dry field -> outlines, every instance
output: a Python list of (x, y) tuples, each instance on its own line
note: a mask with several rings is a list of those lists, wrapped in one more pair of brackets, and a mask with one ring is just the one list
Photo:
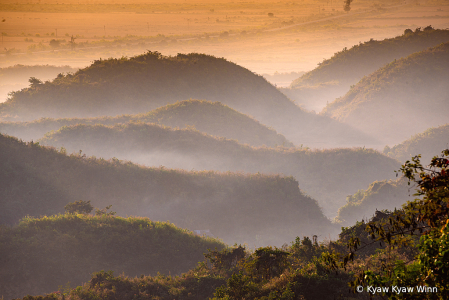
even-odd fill
[[(117, 1), (106, 2), (89, 0), (85, 1), (53, 1), (37, 0), (11, 1), (5, 0), (0, 5), (0, 29), (3, 38), (0, 56), (0, 68), (17, 64), (52, 64), (82, 67), (99, 58), (130, 56), (150, 50), (172, 55), (182, 52), (200, 52), (227, 58), (258, 73), (295, 72), (310, 70), (325, 58), (329, 58), (335, 52), (371, 38), (382, 39), (399, 35), (407, 28), (423, 27), (430, 25), (436, 28), (449, 28), (449, 4), (445, 1), (381, 1), (354, 0), (349, 13), (343, 12), (343, 0), (255, 1), (190, 1), (182, 0), (166, 2), (154, 1), (144, 1), (122, 4)], [(74, 49), (69, 41), (72, 35), (76, 38)], [(52, 39), (59, 40), (59, 45), (49, 46)]]

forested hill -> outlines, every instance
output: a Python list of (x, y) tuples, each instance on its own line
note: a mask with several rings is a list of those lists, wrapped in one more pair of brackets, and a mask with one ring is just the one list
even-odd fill
[(237, 140), (240, 143), (255, 146), (261, 146), (265, 145), (269, 147), (281, 146), (290, 147), (294, 145), (276, 131), (268, 128), (254, 119), (218, 102), (213, 102), (198, 100), (185, 100), (159, 108), (144, 114), (130, 115), (124, 115), (113, 117), (75, 118), (56, 119), (44, 118), (35, 121), (27, 122), (6, 122), (0, 123), (0, 132), (20, 138), (27, 141), (36, 140), (43, 137), (45, 133), (53, 130), (57, 130), (62, 127), (79, 124), (94, 124), (113, 125), (119, 123), (126, 123), (130, 121), (139, 121), (147, 123), (155, 123), (175, 128), (177, 127), (182, 128), (195, 128), (200, 131), (214, 136)]
[(415, 135), (409, 139), (391, 148), (387, 147), (383, 150), (385, 154), (398, 160), (403, 163), (407, 160), (409, 160), (420, 153), (422, 161), (431, 161), (435, 154), (445, 149), (449, 149), (449, 124), (448, 124), (434, 128), (430, 128), (423, 132)]
[(427, 26), (424, 30), (418, 29), (414, 32), (409, 29), (405, 31), (403, 35), (394, 38), (386, 39), (381, 41), (373, 40), (354, 46), (348, 50), (346, 48), (335, 54), (332, 58), (325, 60), (316, 68), (297, 79), (287, 88), (280, 88), (279, 90), (296, 103), (302, 107), (319, 112), (329, 103), (342, 96), (349, 91), (351, 85), (356, 84), (362, 77), (370, 74), (395, 59), (399, 59), (407, 56), (415, 52), (421, 51), (439, 44), (445, 42), (449, 41), (449, 30), (435, 30)]
[(393, 62), (365, 77), (344, 96), (327, 105), (323, 113), (372, 135), (389, 145), (393, 145), (401, 142), (413, 135), (429, 128), (442, 125), (448, 123), (449, 107), (449, 43), (445, 43), (436, 47), (413, 54), (407, 57)]
[(98, 157), (126, 159), (149, 166), (162, 166), (192, 170), (240, 171), (254, 173), (279, 173), (295, 177), (302, 189), (319, 201), (328, 215), (333, 215), (343, 203), (346, 196), (355, 192), (361, 187), (366, 186), (375, 180), (381, 180), (395, 177), (394, 171), (400, 166), (397, 161), (371, 149), (350, 149), (312, 150), (292, 148), (257, 148), (241, 145), (234, 141), (214, 138), (193, 130), (175, 130), (150, 124), (138, 123), (131, 123), (112, 126), (94, 125), (80, 125), (64, 127), (40, 140), (41, 144), (57, 147), (65, 147), (69, 153), (83, 151), (88, 155), (94, 155)]
[(268, 116), (271, 109), (282, 111), (295, 108), (295, 105), (279, 92), (261, 76), (256, 75), (250, 71), (224, 59), (202, 54), (179, 54), (173, 57), (162, 56), (159, 52), (150, 52), (130, 58), (97, 60), (91, 65), (72, 74), (60, 75), (52, 81), (43, 83), (36, 79), (32, 82), (30, 87), (14, 93), (8, 101), (0, 107), (1, 117), (18, 115), (19, 120), (28, 120), (40, 117), (88, 117), (109, 115), (142, 113), (174, 102), (191, 98), (222, 102), (239, 111), (257, 116)]
[(332, 58), (325, 60), (315, 69), (305, 74), (296, 80), (292, 82), (291, 87), (294, 88), (302, 86), (314, 86), (321, 83), (336, 82), (349, 86), (356, 83), (363, 77), (375, 71), (391, 61), (405, 57), (415, 52), (418, 52), (437, 45), (441, 43), (449, 41), (449, 30), (434, 29), (430, 26), (423, 29), (417, 29), (413, 32), (411, 29), (405, 30), (403, 35), (381, 41), (373, 40), (356, 45), (349, 49), (345, 49), (335, 54)]
[(299, 189), (298, 182), (291, 177), (277, 175), (225, 173), (170, 170), (163, 167), (155, 168), (146, 168), (127, 162), (121, 162), (117, 159), (108, 160), (83, 157), (83, 155), (65, 155), (64, 150), (58, 151), (42, 147), (34, 143), (23, 143), (12, 137), (0, 135), (0, 223), (13, 224), (26, 215), (34, 216), (47, 215), (62, 212), (67, 203), (81, 200), (90, 201), (97, 207), (102, 208), (112, 204), (112, 209), (122, 216), (133, 215), (148, 217), (154, 221), (169, 221), (180, 227), (192, 230), (208, 229), (216, 236), (230, 244), (246, 242), (250, 245), (281, 245), (287, 240), (292, 240), (298, 235), (310, 235), (329, 232), (331, 224), (324, 216), (315, 200), (302, 194)]
[(221, 249), (226, 246), (217, 240), (196, 236), (184, 229), (178, 228), (168, 222), (153, 222), (146, 218), (134, 217), (124, 218), (106, 215), (100, 216), (77, 214), (67, 214), (38, 218), (24, 218), (18, 225), (11, 228), (0, 227), (1, 258), (0, 279), (0, 293), (6, 300), (31, 294), (50, 293), (68, 285), (74, 287), (88, 281), (93, 273), (102, 270), (108, 270), (131, 277), (161, 273), (166, 274), (179, 275), (193, 268), (203, 259), (207, 249)]
[(191, 98), (218, 101), (240, 112), (251, 116), (263, 124), (273, 128), (293, 143), (299, 145), (303, 144), (312, 147), (370, 146), (378, 142), (351, 127), (324, 116), (319, 116), (302, 110), (263, 78), (246, 69), (224, 59), (202, 54), (179, 54), (173, 57), (163, 56), (155, 51), (130, 58), (97, 60), (90, 66), (68, 75), (61, 74), (53, 80), (44, 83), (35, 78), (30, 80), (30, 87), (13, 93), (7, 101), (0, 105), (0, 120), (5, 121), (27, 121), (44, 117), (60, 118), (77, 117), (115, 116), (121, 114), (145, 113), (153, 109)]

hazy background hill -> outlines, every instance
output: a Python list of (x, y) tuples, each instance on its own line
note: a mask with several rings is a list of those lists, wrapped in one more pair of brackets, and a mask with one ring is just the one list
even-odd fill
[(407, 160), (410, 160), (414, 156), (421, 154), (421, 161), (426, 162), (430, 162), (435, 155), (444, 149), (449, 149), (449, 124), (448, 124), (434, 128), (430, 128), (423, 132), (415, 135), (409, 139), (392, 147), (385, 147), (384, 153), (391, 157), (396, 159), (403, 163)]
[(280, 173), (294, 176), (299, 183), (300, 188), (319, 201), (327, 215), (335, 215), (336, 211), (344, 202), (346, 196), (376, 180), (390, 179), (395, 176), (394, 170), (399, 168), (398, 162), (374, 150), (358, 148), (350, 149), (311, 150), (294, 148), (256, 148), (242, 145), (230, 140), (214, 138), (193, 130), (175, 130), (154, 125), (139, 123), (131, 123), (112, 126), (93, 125), (80, 125), (64, 127), (57, 131), (49, 134), (38, 142), (55, 147), (65, 147), (69, 153), (83, 151), (88, 155), (93, 155), (109, 158), (115, 157), (129, 160), (149, 166), (162, 166), (192, 170), (241, 171), (255, 173)]
[(420, 28), (413, 31), (409, 29), (405, 30), (403, 35), (392, 38), (381, 40), (371, 40), (354, 46), (349, 49), (345, 48), (341, 51), (336, 53), (329, 59), (327, 59), (320, 63), (318, 67), (313, 70), (308, 72), (292, 82), (289, 88), (281, 88), (280, 90), (299, 105), (303, 105), (305, 108), (319, 111), (328, 103), (345, 94), (350, 88), (350, 86), (355, 84), (365, 76), (375, 71), (391, 61), (405, 57), (415, 52), (418, 52), (437, 45), (443, 42), (449, 41), (449, 30), (434, 29), (429, 26), (421, 30)]
[(0, 140), (0, 223), (13, 224), (26, 215), (36, 216), (60, 213), (67, 203), (81, 200), (90, 201), (100, 208), (110, 205), (121, 216), (131, 215), (144, 216), (156, 221), (169, 221), (180, 227), (195, 230), (209, 229), (214, 235), (231, 244), (247, 242), (249, 246), (270, 244), (279, 245), (300, 235), (311, 235), (320, 232), (330, 232), (330, 222), (322, 213), (316, 201), (300, 192), (297, 181), (290, 177), (274, 175), (205, 172), (190, 172), (160, 168), (146, 168), (114, 159), (106, 160), (66, 154), (31, 143), (19, 142), (17, 139), (1, 135)]
[(4, 121), (27, 121), (44, 117), (60, 118), (75, 117), (93, 117), (98, 116), (143, 113), (156, 108), (190, 98), (218, 101), (242, 113), (250, 115), (263, 124), (271, 127), (295, 144), (302, 144), (312, 147), (345, 146), (370, 146), (378, 142), (374, 139), (345, 124), (340, 123), (325, 116), (319, 116), (303, 111), (262, 77), (226, 60), (202, 54), (179, 54), (173, 57), (165, 57), (158, 53), (149, 52), (132, 58), (97, 60), (90, 66), (68, 75), (60, 75), (52, 81), (43, 83), (35, 79), (30, 88), (15, 92), (8, 101), (0, 105), (0, 118)]
[(62, 127), (78, 124), (97, 124), (110, 125), (132, 121), (139, 121), (147, 123), (155, 123), (175, 128), (194, 128), (210, 135), (237, 140), (243, 144), (248, 144), (254, 146), (260, 146), (265, 145), (269, 147), (281, 146), (290, 147), (294, 145), (274, 130), (269, 128), (246, 115), (244, 115), (219, 102), (213, 102), (198, 100), (185, 100), (159, 108), (144, 114), (132, 115), (124, 115), (113, 117), (75, 118), (56, 119), (46, 118), (28, 122), (4, 122), (0, 123), (0, 132), (20, 138), (27, 141), (36, 140), (43, 137), (45, 133), (53, 130), (57, 130)]
[(75, 215), (62, 215), (38, 218), (25, 218), (18, 225), (11, 228), (4, 226), (0, 227), (0, 260), (2, 267), (0, 271), (0, 293), (7, 299), (22, 297), (29, 294), (42, 294), (60, 290), (58, 286), (66, 287), (67, 283), (72, 288), (81, 285), (89, 280), (92, 274), (101, 270), (109, 270), (132, 277), (144, 275), (155, 275), (159, 272), (166, 274), (179, 275), (195, 267), (199, 261), (203, 261), (207, 249), (221, 249), (226, 246), (217, 240), (196, 236), (184, 229), (177, 228), (172, 224), (164, 222), (153, 222), (146, 218), (128, 217)]
[(442, 125), (448, 123), (449, 107), (449, 71), (449, 43), (445, 43), (436, 47), (413, 54), (405, 58), (392, 62), (373, 73), (365, 77), (344, 96), (327, 105), (322, 113), (359, 129), (390, 145), (399, 143), (413, 135), (428, 128)]
[(343, 226), (352, 226), (355, 222), (364, 220), (365, 221), (369, 220), (374, 215), (376, 211), (400, 209), (405, 202), (415, 200), (413, 186), (407, 186), (408, 180), (403, 178), (396, 180), (386, 180), (373, 182), (366, 190), (360, 190), (356, 193), (347, 197), (347, 203), (339, 209), (338, 214), (335, 220)]

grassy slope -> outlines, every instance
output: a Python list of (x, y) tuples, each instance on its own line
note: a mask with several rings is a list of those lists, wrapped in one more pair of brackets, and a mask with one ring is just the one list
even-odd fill
[(449, 43), (445, 43), (436, 47), (413, 54), (407, 57), (393, 62), (364, 78), (343, 97), (331, 103), (323, 110), (323, 114), (327, 115), (360, 129), (369, 134), (373, 135), (382, 140), (387, 144), (395, 144), (404, 140), (415, 134), (433, 126), (438, 126), (447, 123), (447, 116), (449, 112), (449, 91), (447, 83), (449, 79)]
[(338, 208), (342, 205), (346, 195), (351, 194), (375, 180), (380, 180), (394, 177), (393, 171), (400, 166), (396, 161), (375, 151), (367, 149), (339, 149), (310, 151), (305, 149), (283, 149), (255, 148), (241, 145), (234, 141), (213, 138), (192, 130), (174, 130), (153, 125), (138, 123), (130, 123), (110, 127), (99, 125), (94, 126), (84, 125), (65, 127), (51, 134), (40, 140), (41, 144), (59, 147), (63, 146), (70, 152), (84, 151), (88, 155), (94, 155), (107, 158), (116, 157), (130, 160), (150, 166), (163, 166), (175, 168), (202, 170), (239, 171), (255, 173), (281, 173), (285, 175), (293, 175), (299, 183), (300, 187), (319, 201), (328, 215), (335, 214)]
[(260, 146), (265, 145), (269, 147), (273, 147), (277, 145), (289, 147), (294, 145), (281, 135), (261, 124), (257, 121), (247, 116), (236, 111), (229, 107), (218, 102), (213, 103), (208, 101), (194, 100), (185, 100), (159, 108), (144, 114), (132, 115), (124, 115), (113, 117), (79, 118), (53, 119), (47, 118), (29, 122), (6, 122), (0, 123), (0, 132), (26, 140), (36, 140), (44, 136), (45, 133), (53, 130), (57, 130), (62, 127), (78, 124), (99, 124), (110, 125), (132, 121), (139, 121), (147, 123), (155, 123), (166, 126), (183, 128), (187, 127), (193, 127), (202, 132), (215, 136), (238, 140), (240, 143), (247, 144), (254, 146)]
[(40, 218), (25, 218), (18, 225), (11, 228), (0, 226), (0, 258), (2, 267), (0, 271), (0, 294), (7, 299), (33, 294), (49, 293), (58, 290), (58, 286), (64, 286), (69, 282), (72, 287), (88, 281), (92, 273), (101, 270), (111, 270), (118, 274), (124, 274), (128, 276), (155, 275), (159, 272), (166, 274), (180, 274), (187, 271), (204, 259), (203, 255), (208, 249), (225, 248), (225, 244), (213, 239), (196, 236), (169, 223), (153, 222), (145, 218), (104, 216), (72, 215), (67, 214)]
[(430, 161), (435, 154), (445, 149), (449, 148), (449, 124), (447, 124), (442, 126), (428, 129), (421, 133), (415, 135), (411, 138), (391, 148), (385, 147), (384, 153), (393, 158), (397, 159), (403, 163), (407, 160), (416, 155), (421, 154), (421, 161)]
[(337, 53), (331, 58), (322, 62), (317, 68), (309, 72), (292, 82), (290, 88), (281, 88), (280, 90), (292, 100), (308, 109), (319, 111), (328, 103), (343, 95), (349, 90), (351, 85), (355, 84), (364, 76), (370, 74), (393, 60), (405, 57), (415, 52), (421, 51), (439, 44), (445, 42), (449, 41), (449, 30), (428, 30), (424, 31), (417, 31), (381, 41), (373, 40), (354, 46), (349, 49), (345, 49)]
[(347, 125), (341, 124), (327, 117), (319, 116), (303, 111), (263, 78), (246, 69), (225, 60), (201, 54), (178, 55), (174, 57), (164, 57), (157, 53), (149, 53), (131, 58), (100, 60), (96, 61), (90, 66), (80, 70), (73, 75), (59, 76), (52, 81), (40, 84), (37, 82), (28, 88), (14, 93), (8, 101), (0, 105), (0, 118), (4, 121), (27, 121), (44, 117), (62, 118), (73, 117), (93, 117), (97, 116), (142, 113), (175, 102), (191, 98), (218, 101), (238, 111), (252, 116), (263, 124), (272, 127), (295, 144), (303, 144), (314, 147), (353, 145), (365, 145), (377, 142)]
[(67, 203), (81, 200), (91, 200), (94, 205), (101, 208), (110, 205), (120, 216), (133, 215), (144, 216), (156, 221), (169, 221), (180, 227), (192, 230), (201, 229), (208, 229), (216, 236), (231, 244), (246, 242), (252, 246), (256, 244), (275, 244), (292, 239), (299, 233), (329, 232), (330, 221), (324, 217), (316, 201), (300, 192), (297, 181), (292, 178), (275, 175), (204, 172), (189, 172), (156, 168), (146, 168), (130, 163), (124, 163), (114, 159), (108, 161), (101, 159), (87, 158), (77, 155), (68, 155), (30, 143), (26, 144), (11, 137), (0, 136), (0, 223), (15, 223), (25, 215), (39, 216), (61, 212)]

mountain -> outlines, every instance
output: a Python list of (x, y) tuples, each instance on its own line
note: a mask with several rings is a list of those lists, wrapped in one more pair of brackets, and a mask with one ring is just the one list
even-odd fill
[(185, 100), (159, 108), (144, 114), (132, 115), (124, 115), (113, 117), (71, 118), (59, 119), (43, 118), (39, 120), (27, 122), (4, 122), (0, 123), (0, 132), (17, 137), (24, 140), (36, 140), (43, 137), (48, 131), (57, 130), (62, 127), (79, 124), (95, 124), (112, 125), (120, 123), (126, 123), (130, 121), (139, 121), (147, 123), (155, 123), (175, 128), (176, 127), (182, 128), (193, 127), (200, 131), (214, 136), (237, 140), (243, 144), (248, 144), (254, 146), (261, 146), (265, 145), (269, 147), (281, 146), (290, 147), (294, 145), (272, 129), (268, 128), (257, 121), (247, 116), (236, 111), (229, 107), (218, 102), (213, 102), (197, 100)]
[(146, 218), (134, 217), (97, 216), (77, 214), (66, 214), (37, 218), (28, 217), (21, 220), (19, 224), (11, 228), (1, 226), (0, 235), (0, 260), (2, 267), (0, 271), (0, 294), (7, 299), (22, 297), (28, 294), (49, 293), (58, 290), (58, 286), (64, 287), (68, 284), (73, 287), (88, 281), (92, 273), (102, 270), (109, 270), (132, 277), (144, 275), (155, 275), (159, 273), (178, 275), (195, 267), (199, 261), (203, 261), (207, 249), (222, 249), (226, 246), (218, 240), (196, 236), (192, 233), (166, 222), (153, 222)]
[(189, 98), (218, 101), (240, 112), (251, 116), (263, 124), (274, 129), (295, 144), (302, 144), (312, 147), (345, 146), (359, 146), (376, 144), (377, 141), (350, 127), (324, 116), (319, 116), (303, 111), (262, 77), (244, 68), (225, 60), (202, 54), (179, 54), (173, 57), (162, 56), (159, 52), (149, 52), (145, 54), (130, 58), (98, 60), (91, 65), (72, 74), (60, 75), (53, 80), (44, 83), (37, 79), (33, 79), (29, 88), (14, 92), (5, 103), (0, 104), (0, 121), (28, 121), (44, 117), (59, 118), (111, 116), (142, 113)]
[(115, 158), (108, 160), (82, 155), (66, 155), (64, 149), (58, 150), (42, 147), (35, 143), (24, 143), (12, 137), (0, 135), (0, 224), (14, 224), (26, 215), (35, 216), (54, 214), (63, 212), (67, 203), (81, 200), (90, 201), (99, 208), (109, 206), (121, 216), (137, 216), (148, 217), (153, 221), (170, 221), (179, 227), (194, 230), (209, 230), (215, 236), (230, 244), (245, 243), (252, 245), (277, 244), (292, 239), (299, 234), (313, 234), (332, 230), (330, 222), (323, 214), (316, 201), (299, 191), (298, 182), (291, 177), (276, 175), (228, 173), (171, 170), (163, 167), (155, 168), (147, 168), (128, 162), (122, 162)]
[(281, 91), (298, 104), (303, 105), (308, 109), (313, 109), (319, 112), (328, 102), (332, 102), (337, 98), (344, 95), (350, 88), (364, 77), (368, 75), (396, 59), (400, 59), (416, 52), (422, 51), (428, 48), (436, 46), (441, 43), (449, 41), (449, 30), (433, 29), (430, 25), (422, 30), (418, 27), (414, 32), (408, 28), (403, 35), (379, 41), (372, 39), (366, 42), (356, 45), (349, 49), (345, 48), (341, 51), (335, 54), (329, 59), (325, 60), (316, 68), (293, 81), (289, 88), (280, 88)]
[(257, 148), (239, 144), (235, 141), (211, 137), (194, 130), (176, 130), (155, 125), (140, 123), (129, 123), (112, 126), (96, 125), (77, 125), (63, 128), (40, 139), (38, 143), (59, 148), (64, 147), (69, 153), (82, 151), (88, 155), (107, 158), (117, 157), (149, 166), (163, 166), (171, 168), (181, 168), (187, 170), (210, 170), (274, 174), (281, 173), (288, 176), (294, 176), (299, 183), (300, 188), (319, 201), (328, 216), (334, 214), (342, 204), (341, 199), (374, 181), (393, 178), (394, 172), (399, 166), (397, 161), (370, 149), (346, 149), (314, 150), (279, 147), (275, 149), (261, 147)]
[(376, 211), (388, 210), (392, 211), (396, 208), (399, 209), (408, 201), (412, 201), (414, 198), (412, 194), (410, 186), (408, 186), (408, 182), (404, 177), (395, 181), (391, 180), (386, 180), (373, 182), (366, 190), (360, 190), (356, 193), (347, 197), (347, 203), (339, 209), (338, 214), (335, 220), (343, 226), (351, 225), (358, 221), (368, 221)]
[(434, 128), (430, 128), (423, 132), (415, 135), (409, 139), (401, 143), (396, 145), (391, 148), (387, 147), (384, 149), (384, 153), (391, 157), (396, 159), (403, 163), (407, 160), (410, 160), (414, 156), (421, 154), (421, 160), (423, 161), (430, 162), (435, 155), (444, 149), (449, 148), (449, 124), (448, 124)]
[(449, 43), (445, 43), (436, 47), (413, 54), (405, 58), (394, 61), (364, 78), (344, 96), (327, 105), (322, 113), (361, 130), (368, 134), (372, 135), (387, 144), (396, 144), (419, 132), (431, 127), (442, 125), (448, 123), (449, 105), (449, 71)]

